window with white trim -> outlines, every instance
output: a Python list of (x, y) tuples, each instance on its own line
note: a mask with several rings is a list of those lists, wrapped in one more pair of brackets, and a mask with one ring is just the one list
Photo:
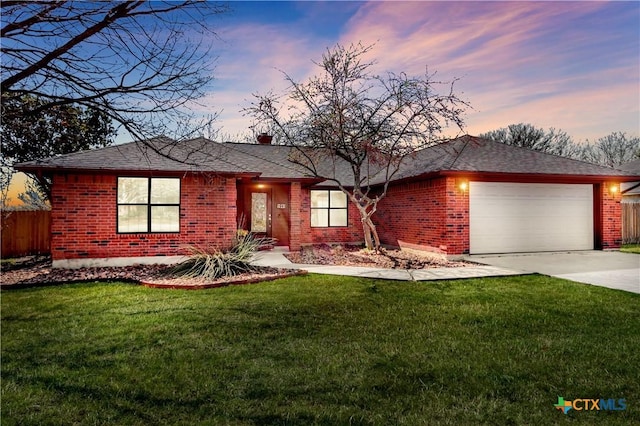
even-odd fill
[(311, 202), (311, 227), (344, 227), (348, 226), (348, 219), (347, 210), (348, 202), (346, 194), (339, 190), (310, 190)]
[(118, 176), (117, 189), (117, 233), (175, 233), (180, 231), (180, 178), (174, 178), (119, 177)]

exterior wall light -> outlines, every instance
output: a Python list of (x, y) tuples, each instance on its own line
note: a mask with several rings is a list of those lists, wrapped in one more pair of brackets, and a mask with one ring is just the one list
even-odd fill
[(610, 184), (608, 189), (609, 189), (610, 194), (614, 195), (619, 192), (619, 186), (617, 183), (613, 183), (611, 184)]
[(466, 192), (468, 188), (468, 182), (466, 181), (460, 181), (458, 185), (459, 189), (463, 192)]

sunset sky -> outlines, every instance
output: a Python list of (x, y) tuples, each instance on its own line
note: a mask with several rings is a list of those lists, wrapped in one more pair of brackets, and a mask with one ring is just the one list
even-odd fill
[(247, 130), (250, 119), (241, 115), (238, 111), (250, 101), (252, 93), (286, 88), (280, 69), (300, 80), (317, 72), (317, 67), (310, 61), (319, 59), (328, 46), (351, 43), (376, 44), (370, 57), (377, 60), (376, 71), (406, 72), (412, 75), (424, 74), (426, 67), (444, 81), (460, 77), (457, 88), (473, 108), (466, 116), (467, 133), (476, 134), (521, 122), (564, 130), (577, 141), (594, 140), (615, 131), (624, 131), (633, 136), (640, 134), (640, 2), (424, 2), (377, 1), (373, 2), (230, 2), (232, 12), (215, 21), (220, 40), (214, 41), (218, 55), (213, 91), (204, 104), (222, 112), (219, 123), (224, 133), (234, 135)]
[[(622, 131), (633, 137), (640, 135), (640, 2), (465, 2), (393, 1), (349, 2), (330, 1), (326, 2), (230, 2), (231, 12), (212, 19), (210, 24), (219, 37), (211, 39), (212, 51), (216, 54), (214, 83), (196, 111), (203, 114), (219, 112), (218, 128), (225, 139), (238, 139), (249, 132), (250, 119), (239, 111), (249, 105), (253, 93), (264, 93), (270, 90), (280, 91), (286, 88), (281, 69), (300, 81), (319, 70), (312, 62), (337, 43), (348, 45), (352, 43), (375, 44), (370, 56), (377, 61), (375, 72), (405, 72), (411, 75), (422, 75), (427, 68), (442, 80), (461, 79), (456, 85), (459, 95), (474, 107), (466, 113), (466, 133), (475, 135), (515, 123), (530, 123), (538, 127), (564, 130), (576, 141), (595, 140), (614, 131)], [(120, 135), (116, 142), (131, 140), (125, 135)]]

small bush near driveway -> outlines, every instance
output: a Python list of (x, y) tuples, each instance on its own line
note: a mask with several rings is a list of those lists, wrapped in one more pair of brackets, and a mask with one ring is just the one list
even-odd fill
[[(252, 425), (257, 424), (370, 424), (374, 425), (505, 424), (640, 424), (640, 295), (538, 276), (415, 283), (310, 275), (255, 285), (197, 291), (157, 290), (124, 283), (79, 284), (4, 291), (1, 299), (2, 425), (77, 424), (212, 424)], [(626, 411), (571, 411), (566, 415), (553, 408), (560, 396), (568, 400), (583, 398), (626, 398)]]

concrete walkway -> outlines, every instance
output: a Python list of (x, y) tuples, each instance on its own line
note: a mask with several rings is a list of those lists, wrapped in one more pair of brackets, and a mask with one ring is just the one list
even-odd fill
[(288, 252), (288, 247), (277, 247), (271, 250), (260, 252), (252, 263), (257, 266), (265, 266), (290, 269), (301, 269), (312, 273), (382, 279), (392, 280), (413, 281), (444, 280), (503, 276), (522, 275), (522, 271), (496, 266), (485, 265), (451, 268), (438, 268), (418, 270), (404, 270), (380, 268), (347, 266), (305, 264), (295, 264), (289, 261), (283, 254)]
[(640, 293), (640, 256), (634, 254), (622, 253), (614, 251), (591, 251), (552, 253), (532, 253), (497, 255), (481, 255), (467, 256), (466, 260), (479, 264), (475, 266), (452, 268), (439, 268), (419, 270), (406, 270), (364, 267), (305, 264), (293, 264), (283, 254), (288, 252), (288, 247), (277, 247), (268, 251), (260, 252), (252, 264), (280, 268), (305, 270), (312, 273), (393, 280), (414, 281), (443, 280), (520, 275), (538, 273), (583, 283), (636, 293)]
[(467, 256), (468, 260), (498, 267), (507, 267), (523, 273), (539, 273), (582, 283), (594, 285), (636, 293), (640, 293), (640, 256), (636, 254), (613, 251), (593, 251), (531, 253), (488, 255), (477, 255)]

